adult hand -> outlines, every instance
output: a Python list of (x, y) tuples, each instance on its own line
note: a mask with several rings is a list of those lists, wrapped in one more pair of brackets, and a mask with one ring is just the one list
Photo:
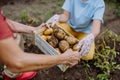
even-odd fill
[(35, 30), (39, 30), (40, 29), (47, 24), (43, 23), (41, 24), (37, 27), (36, 26)]
[(94, 35), (92, 33), (90, 34), (81, 40), (79, 42), (77, 48), (81, 49), (80, 50), (80, 55), (83, 56), (87, 55), (87, 54), (90, 50), (91, 45), (94, 40)]
[(62, 55), (65, 60), (66, 58), (66, 62), (62, 64), (64, 64), (67, 65), (71, 67), (77, 64), (78, 64), (78, 63), (80, 60), (80, 56), (78, 51), (73, 51), (70, 49), (69, 49), (62, 54)]
[(42, 33), (41, 28), (42, 30), (43, 26), (45, 26), (45, 23), (43, 23), (37, 27), (35, 27), (32, 29), (32, 33), (34, 33), (34, 31), (39, 31), (39, 29)]
[(51, 27), (52, 27), (59, 21), (60, 15), (56, 14), (53, 16), (45, 23), (48, 28)]

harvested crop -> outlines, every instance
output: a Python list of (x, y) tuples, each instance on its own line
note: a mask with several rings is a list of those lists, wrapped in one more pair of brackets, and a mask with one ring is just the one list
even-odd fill
[(40, 36), (45, 40), (47, 40), (47, 37), (44, 35)]
[(43, 35), (43, 33), (47, 28), (44, 26), (42, 27), (38, 30), (37, 29), (37, 33), (39, 33), (39, 35)]
[(61, 52), (59, 48), (55, 48), (60, 54)]
[(54, 33), (55, 37), (57, 37), (59, 39), (64, 39), (64, 38), (66, 34), (62, 29), (58, 28), (56, 28), (55, 30), (54, 28)]
[(48, 41), (48, 42), (51, 46), (55, 48), (56, 47), (58, 43), (58, 39), (56, 37), (52, 36)]
[(74, 37), (70, 36), (66, 36), (65, 39), (70, 45), (73, 45), (77, 43), (79, 41)]
[(78, 51), (79, 49), (77, 47), (78, 43), (73, 46), (73, 51)]
[(64, 52), (68, 49), (70, 48), (69, 43), (65, 40), (63, 40), (59, 42), (59, 47), (62, 52)]
[(49, 28), (44, 31), (44, 35), (51, 35), (53, 33), (53, 29), (51, 28)]
[(47, 41), (51, 39), (51, 36), (49, 34), (47, 37), (46, 35)]

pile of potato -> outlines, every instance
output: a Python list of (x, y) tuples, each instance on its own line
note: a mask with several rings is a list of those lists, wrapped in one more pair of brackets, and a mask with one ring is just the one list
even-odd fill
[(43, 27), (42, 28), (40, 33), (39, 33), (42, 38), (46, 41), (60, 53), (64, 53), (67, 49), (71, 49), (75, 51), (78, 50), (76, 47), (78, 43), (79, 40), (76, 38), (70, 35), (61, 28), (56, 26), (51, 28)]

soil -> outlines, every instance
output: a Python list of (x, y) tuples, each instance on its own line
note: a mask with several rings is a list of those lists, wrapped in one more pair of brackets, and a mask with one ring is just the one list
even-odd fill
[[(55, 0), (21, 0), (10, 0), (7, 2), (3, 2), (6, 4), (3, 7), (4, 14), (9, 18), (19, 22), (21, 22), (20, 18), (19, 18), (22, 11), (25, 10), (26, 10), (29, 15), (30, 16), (38, 19), (40, 21), (34, 26), (37, 26), (41, 24), (41, 23), (45, 21), (46, 16), (50, 13), (53, 15), (53, 14), (57, 13), (61, 13), (62, 9), (61, 8), (62, 4)], [(95, 80), (97, 80), (97, 74), (98, 74), (102, 71), (98, 68), (97, 68), (93, 65), (94, 61), (92, 60), (90, 61), (82, 61), (77, 65), (67, 70), (67, 71), (63, 73), (57, 66), (47, 69), (43, 70), (39, 70), (37, 75), (31, 80), (93, 80), (89, 78), (89, 77), (93, 77), (94, 79)], [(106, 31), (104, 30), (109, 29), (113, 31), (119, 35), (120, 35), (120, 17), (116, 16), (114, 12), (115, 11), (114, 9), (110, 7), (106, 4), (106, 9), (104, 18), (105, 22), (101, 29), (101, 32)], [(25, 45), (25, 49), (23, 49), (27, 52), (33, 52), (37, 54), (44, 54), (32, 43), (33, 39), (33, 35), (30, 35), (24, 34)], [(120, 72), (119, 70), (114, 70), (116, 71), (112, 71), (110, 76), (111, 78), (111, 80), (120, 80), (119, 76)], [(116, 49), (119, 53), (120, 51), (120, 42), (118, 42), (116, 46)], [(117, 55), (116, 60), (117, 63), (120, 64), (120, 55)], [(89, 63), (90, 67), (83, 66), (84, 64), (85, 63)]]

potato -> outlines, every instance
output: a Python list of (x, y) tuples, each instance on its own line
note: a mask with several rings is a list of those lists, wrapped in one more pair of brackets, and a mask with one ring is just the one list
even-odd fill
[(53, 29), (51, 28), (49, 28), (44, 31), (44, 35), (49, 35), (53, 33)]
[(47, 37), (44, 35), (40, 36), (45, 40), (47, 40)]
[(62, 38), (63, 40), (66, 34), (62, 29), (58, 28), (56, 28), (55, 30), (54, 28), (54, 33), (55, 37), (56, 37), (61, 40)]
[(70, 36), (65, 36), (65, 40), (71, 45), (73, 45), (79, 41), (74, 37)]
[(43, 33), (47, 28), (45, 26), (41, 27), (38, 31), (37, 29), (37, 32), (40, 36), (44, 34)]
[(51, 39), (51, 36), (46, 36), (47, 40), (47, 41)]
[(77, 47), (78, 43), (74, 45), (72, 49), (74, 50), (72, 51), (78, 51), (79, 49)]
[(68, 42), (65, 40), (63, 40), (59, 42), (59, 47), (62, 52), (65, 52), (68, 48), (69, 50), (69, 46), (70, 47)]
[(56, 47), (58, 43), (58, 39), (56, 37), (52, 36), (48, 41), (48, 42), (51, 46), (55, 48)]
[(58, 52), (59, 53), (61, 54), (61, 52), (59, 48), (55, 48)]

